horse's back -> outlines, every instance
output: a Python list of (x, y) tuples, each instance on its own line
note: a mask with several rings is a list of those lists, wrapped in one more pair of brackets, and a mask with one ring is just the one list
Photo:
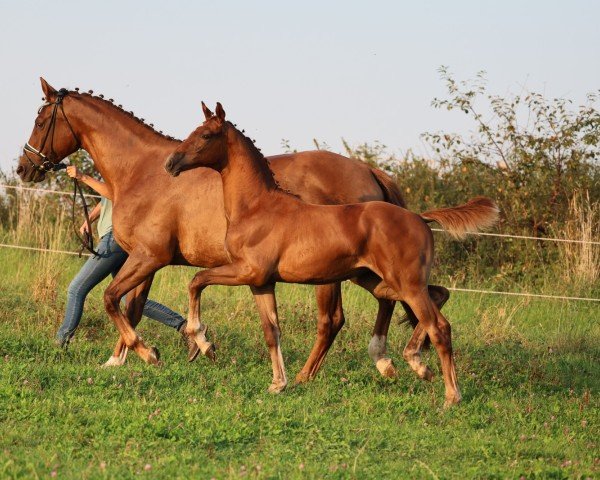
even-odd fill
[(349, 204), (384, 199), (383, 193), (367, 164), (359, 160), (346, 157), (330, 152), (318, 150), (272, 156), (268, 158), (270, 166), (274, 173), (276, 179), (281, 187), (298, 195), (306, 202), (320, 205)]

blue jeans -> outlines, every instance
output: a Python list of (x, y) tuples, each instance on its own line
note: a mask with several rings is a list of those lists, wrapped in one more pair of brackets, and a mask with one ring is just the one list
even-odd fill
[[(127, 259), (128, 255), (117, 243), (111, 231), (101, 238), (96, 250), (99, 254), (89, 258), (72, 281), (68, 288), (67, 303), (64, 320), (57, 333), (56, 337), (59, 344), (63, 346), (71, 339), (81, 320), (85, 298), (90, 291), (110, 274), (114, 277)], [(184, 321), (183, 317), (165, 306), (148, 299), (144, 306), (143, 315), (179, 330)]]

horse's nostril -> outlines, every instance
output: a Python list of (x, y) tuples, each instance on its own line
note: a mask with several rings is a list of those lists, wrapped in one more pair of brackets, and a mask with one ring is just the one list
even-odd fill
[(16, 173), (20, 175), (20, 174), (24, 172), (25, 169), (24, 168), (21, 164), (16, 170)]

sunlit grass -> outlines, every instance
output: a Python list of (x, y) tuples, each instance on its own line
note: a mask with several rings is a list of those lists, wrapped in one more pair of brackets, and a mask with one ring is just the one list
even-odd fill
[[(50, 341), (62, 319), (66, 286), (83, 260), (61, 256), (57, 295), (32, 300), (32, 286), (40, 273), (38, 255), (4, 250), (0, 252), (0, 364), (0, 477), (46, 478), (55, 472), (58, 478), (126, 478), (143, 475), (153, 478), (225, 478), (243, 476), (255, 478), (447, 478), (592, 477), (598, 473), (598, 454), (600, 331), (597, 306), (581, 303), (514, 299), (454, 293), (444, 310), (453, 326), (458, 372), (465, 402), (450, 411), (442, 410), (443, 388), (435, 353), (425, 355), (438, 374), (432, 385), (418, 380), (400, 357), (410, 332), (395, 319), (390, 332), (390, 349), (401, 374), (396, 381), (381, 379), (366, 353), (377, 306), (370, 296), (350, 284), (343, 287), (347, 321), (316, 380), (274, 396), (267, 393), (271, 368), (249, 289), (212, 287), (205, 291), (203, 318), (219, 348), (217, 365), (202, 358), (189, 365), (178, 333), (145, 319), (140, 330), (147, 343), (159, 346), (165, 364), (159, 368), (148, 367), (132, 354), (124, 368), (106, 370), (98, 367), (109, 355), (117, 334), (102, 309), (101, 286), (90, 295), (77, 337), (67, 352), (58, 351)], [(282, 285), (277, 287), (283, 334), (283, 352), (291, 379), (304, 363), (315, 336), (315, 308), (312, 287)], [(185, 288), (194, 268), (166, 268), (158, 274), (151, 297), (183, 312), (187, 303)]]

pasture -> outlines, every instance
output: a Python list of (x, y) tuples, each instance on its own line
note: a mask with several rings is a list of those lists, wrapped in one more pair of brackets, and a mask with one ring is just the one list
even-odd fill
[[(102, 369), (117, 336), (103, 309), (100, 286), (89, 296), (81, 326), (67, 352), (55, 348), (51, 340), (62, 318), (67, 285), (83, 261), (68, 255), (40, 254), (0, 248), (0, 477), (9, 478), (344, 478), (594, 478), (600, 469), (600, 413), (599, 390), (600, 332), (598, 304), (491, 296), (454, 292), (444, 310), (453, 327), (453, 339), (463, 403), (449, 410), (443, 410), (443, 387), (436, 353), (428, 351), (424, 357), (437, 374), (432, 384), (417, 379), (400, 355), (410, 333), (406, 325), (399, 325), (397, 313), (390, 329), (390, 352), (400, 373), (395, 381), (381, 378), (366, 353), (376, 311), (376, 301), (354, 285), (344, 285), (344, 302), (347, 320), (315, 381), (273, 395), (266, 393), (272, 372), (251, 294), (244, 288), (209, 287), (203, 297), (203, 317), (218, 348), (216, 365), (203, 358), (189, 365), (178, 333), (145, 318), (140, 330), (147, 344), (158, 346), (164, 365), (158, 368), (146, 365), (132, 354), (123, 368)], [(311, 287), (279, 285), (277, 289), (283, 334), (282, 345), (289, 377), (299, 372), (314, 340), (316, 311)], [(151, 297), (183, 313), (187, 308), (186, 286), (195, 269), (170, 267), (157, 273)]]

